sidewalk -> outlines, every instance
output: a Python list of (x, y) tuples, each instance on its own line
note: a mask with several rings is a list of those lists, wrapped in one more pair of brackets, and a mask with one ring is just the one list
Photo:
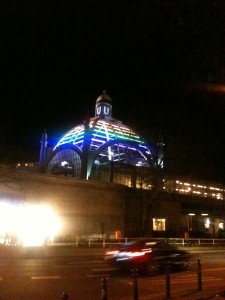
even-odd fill
[(176, 299), (176, 300), (180, 299), (184, 299), (189, 300), (187, 299), (194, 300), (209, 300), (218, 299), (216, 300), (222, 299), (224, 300), (225, 298), (225, 288), (219, 288), (214, 287), (216, 288), (207, 288), (204, 290), (203, 288), (203, 291), (199, 291), (196, 289), (188, 289), (182, 292), (175, 291), (175, 290), (171, 292), (170, 298), (166, 298), (166, 294), (162, 295), (162, 298), (159, 297), (159, 294), (154, 296), (155, 295), (150, 296), (150, 298), (146, 298), (145, 300), (150, 300), (171, 299)]
[[(165, 277), (160, 279), (158, 277), (147, 280), (149, 281), (138, 280), (139, 290), (139, 300), (159, 300), (172, 299), (176, 300), (181, 299), (189, 300), (225, 299), (225, 275), (223, 280), (219, 280), (211, 278), (205, 279), (203, 277), (202, 284), (202, 291), (199, 291), (198, 283), (197, 278), (187, 281), (184, 279), (180, 278), (180, 280), (173, 280), (173, 276), (171, 273), (171, 280), (169, 290), (169, 295), (167, 289)], [(129, 284), (132, 285), (132, 279)]]
[(164, 274), (157, 276), (153, 276), (148, 279), (143, 279), (138, 280), (140, 292), (139, 300), (146, 300), (185, 299), (195, 300), (218, 299), (225, 299), (225, 267), (219, 272), (215, 269), (203, 269), (199, 276), (197, 269), (192, 270), (184, 272), (171, 272), (169, 278)]

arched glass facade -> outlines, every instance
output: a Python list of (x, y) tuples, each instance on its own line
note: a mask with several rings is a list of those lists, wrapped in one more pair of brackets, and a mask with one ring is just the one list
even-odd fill
[(75, 150), (71, 149), (62, 149), (58, 151), (57, 151), (49, 161), (48, 163), (46, 172), (50, 174), (54, 174), (55, 175), (59, 174), (68, 175), (75, 177), (79, 177), (80, 176), (81, 168), (81, 161), (80, 157)]
[[(154, 159), (153, 150), (146, 142), (146, 141), (130, 128), (111, 116), (112, 110), (111, 99), (108, 95), (104, 94), (99, 96), (96, 102), (95, 117), (90, 119), (68, 131), (58, 142), (54, 147), (51, 153), (45, 158), (44, 162), (45, 168), (47, 173), (69, 175), (79, 178), (94, 179), (105, 177), (105, 181), (112, 181), (112, 167), (116, 167), (118, 172), (113, 174), (115, 178), (122, 178), (122, 164), (135, 167), (149, 168), (154, 166)], [(42, 141), (42, 145), (46, 145), (46, 141)], [(132, 182), (132, 178), (129, 178), (130, 182)], [(119, 163), (121, 166), (119, 169)]]
[(94, 159), (94, 164), (102, 164), (111, 161), (118, 161), (132, 165), (149, 166), (149, 159), (151, 156), (151, 151), (144, 141), (132, 130), (123, 124), (123, 123), (113, 119), (108, 121), (99, 119), (92, 119), (89, 124), (89, 127), (86, 131), (84, 125), (79, 125), (71, 130), (63, 136), (54, 148), (54, 150), (63, 145), (68, 144), (76, 145), (82, 152), (83, 150), (85, 141), (89, 146), (89, 151), (97, 153)]

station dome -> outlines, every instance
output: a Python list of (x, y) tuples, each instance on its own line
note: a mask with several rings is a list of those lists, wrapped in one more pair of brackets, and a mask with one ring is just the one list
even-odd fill
[(153, 164), (153, 149), (146, 142), (146, 141), (127, 125), (123, 124), (123, 122), (112, 117), (112, 99), (104, 92), (97, 98), (95, 108), (95, 116), (74, 127), (64, 134), (53, 148), (51, 152), (42, 163), (47, 173), (55, 174), (59, 174), (66, 171), (76, 178), (92, 178), (92, 173), (98, 168), (116, 163), (132, 166), (141, 167), (151, 167)]

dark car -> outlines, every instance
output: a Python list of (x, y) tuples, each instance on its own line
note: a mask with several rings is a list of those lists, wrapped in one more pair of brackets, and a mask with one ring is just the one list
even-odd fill
[(165, 270), (165, 266), (168, 262), (171, 270), (183, 270), (188, 269), (192, 257), (190, 253), (186, 251), (179, 249), (175, 246), (167, 243), (165, 241), (159, 240), (154, 241), (152, 240), (140, 239), (142, 240), (133, 241), (125, 243), (120, 245), (118, 249), (107, 251), (105, 255), (105, 259), (113, 265), (118, 267), (124, 270), (131, 271), (132, 269), (136, 269), (140, 272), (148, 274), (158, 273)]

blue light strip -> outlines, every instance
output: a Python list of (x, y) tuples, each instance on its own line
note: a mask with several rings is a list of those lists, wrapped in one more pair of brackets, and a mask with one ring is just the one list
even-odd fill
[[(106, 150), (108, 153), (109, 160), (111, 160), (111, 156), (118, 155), (122, 156), (122, 153), (116, 154), (119, 149), (128, 149), (132, 151), (137, 151), (141, 153), (144, 157), (143, 150), (147, 155), (151, 155), (150, 150), (142, 139), (137, 135), (131, 129), (119, 122), (114, 123), (114, 121), (110, 122), (107, 122), (103, 120), (98, 120), (95, 124), (93, 119), (91, 120), (89, 125), (90, 131), (92, 133), (90, 149), (92, 151), (97, 150), (101, 146), (109, 141), (116, 141), (117, 137), (124, 141), (124, 143), (119, 143), (113, 146), (108, 147)], [(62, 137), (54, 148), (54, 150), (61, 145), (70, 144), (76, 145), (78, 147), (82, 150), (84, 141), (85, 134), (85, 130), (83, 125), (79, 125), (68, 132)], [(125, 144), (129, 141), (134, 143), (133, 146)], [(119, 147), (117, 149), (114, 147)]]

